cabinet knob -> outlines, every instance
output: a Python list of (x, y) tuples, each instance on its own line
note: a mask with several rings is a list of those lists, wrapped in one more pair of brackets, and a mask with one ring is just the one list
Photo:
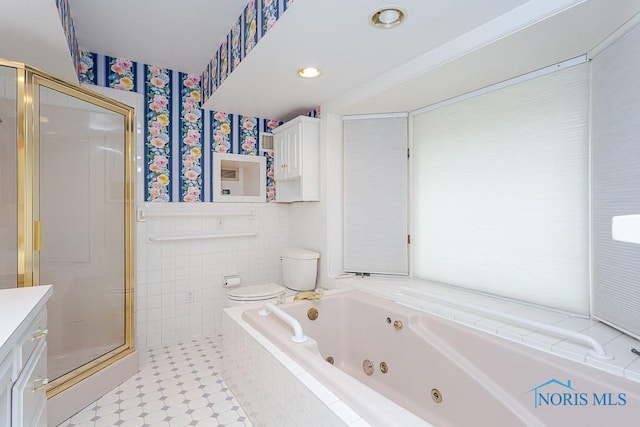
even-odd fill
[(44, 338), (46, 337), (49, 331), (47, 330), (49, 329), (44, 329), (44, 330), (40, 327), (33, 333), (32, 337), (32, 341), (33, 341)]
[[(33, 393), (36, 393), (40, 391), (45, 389), (48, 384), (48, 378), (44, 378), (40, 377), (34, 381)], [(35, 384), (40, 384), (38, 385)]]

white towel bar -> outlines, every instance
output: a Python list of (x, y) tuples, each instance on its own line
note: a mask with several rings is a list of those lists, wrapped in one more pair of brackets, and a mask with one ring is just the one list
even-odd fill
[(221, 239), (228, 238), (245, 237), (249, 237), (256, 236), (258, 232), (248, 232), (244, 233), (237, 233), (219, 234), (197, 235), (169, 236), (150, 236), (146, 239), (148, 243), (152, 243), (174, 241), (203, 240), (210, 239)]
[(241, 216), (246, 216), (250, 219), (255, 219), (255, 209), (251, 209), (247, 211), (219, 212), (199, 212), (201, 213), (193, 212), (147, 212), (147, 208), (141, 207), (137, 209), (137, 219), (139, 222), (143, 222), (147, 220), (147, 218), (172, 217), (218, 217)]

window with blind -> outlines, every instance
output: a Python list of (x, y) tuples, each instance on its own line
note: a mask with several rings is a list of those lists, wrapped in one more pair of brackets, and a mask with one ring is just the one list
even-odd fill
[[(640, 58), (637, 53), (640, 42), (640, 27), (635, 27), (593, 58), (592, 65), (592, 169), (593, 291), (593, 313), (595, 317), (640, 338), (640, 246), (636, 239), (630, 239), (623, 233), (616, 233), (615, 224), (616, 219), (634, 220), (640, 213), (640, 127), (640, 87), (637, 80), (640, 75)], [(628, 229), (629, 233), (638, 233), (640, 226), (639, 222), (631, 222)]]
[(413, 252), (412, 261), (414, 277), (457, 286), (579, 313), (589, 313), (588, 130), (589, 96), (589, 72), (587, 63), (583, 63), (425, 111), (418, 112), (413, 116), (412, 183)]
[(344, 118), (344, 266), (346, 272), (408, 275), (408, 246), (407, 242), (408, 226), (407, 200), (408, 196), (408, 176), (407, 141), (408, 135), (407, 114), (395, 114), (387, 116), (352, 116)]

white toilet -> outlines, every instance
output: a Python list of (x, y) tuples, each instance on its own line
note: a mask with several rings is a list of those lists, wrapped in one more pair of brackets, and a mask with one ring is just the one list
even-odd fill
[(283, 286), (273, 283), (268, 283), (230, 288), (227, 293), (227, 306), (231, 306), (255, 302), (276, 302), (283, 296), (289, 296), (301, 291), (307, 291), (312, 290), (316, 287), (317, 267), (319, 253), (299, 248), (288, 248), (283, 250), (281, 257), (282, 274)]

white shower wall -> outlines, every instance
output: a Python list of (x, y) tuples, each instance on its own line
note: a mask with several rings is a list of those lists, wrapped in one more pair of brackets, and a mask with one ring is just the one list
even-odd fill
[[(288, 206), (274, 203), (178, 203), (144, 203), (145, 212), (169, 214), (174, 213), (204, 214), (195, 216), (173, 216), (151, 217), (145, 221), (137, 221), (135, 306), (136, 342), (139, 349), (174, 342), (197, 336), (222, 332), (222, 309), (225, 305), (226, 290), (223, 286), (223, 276), (239, 274), (243, 285), (262, 283), (271, 281), (281, 283), (280, 262), (281, 249), (289, 246), (289, 223)], [(256, 232), (257, 236), (233, 238), (148, 243), (147, 238), (151, 236), (166, 236), (235, 233)], [(216, 218), (215, 213), (232, 212), (244, 212), (255, 209), (255, 218), (221, 216)], [(193, 302), (189, 302), (188, 296), (193, 294)], [(223, 221), (222, 229), (218, 223), (219, 218)]]

